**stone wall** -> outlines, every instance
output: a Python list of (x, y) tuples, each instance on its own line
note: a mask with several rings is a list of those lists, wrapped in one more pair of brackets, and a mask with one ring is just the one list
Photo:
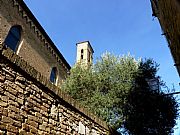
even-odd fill
[(52, 134), (67, 135), (102, 135), (109, 134), (109, 129), (105, 122), (104, 122), (92, 114), (81, 106), (73, 99), (70, 96), (63, 92), (57, 87), (51, 83), (43, 76), (32, 67), (25, 61), (9, 49), (4, 46), (5, 45), (0, 44), (0, 134), (11, 135), (19, 134), (22, 135), (40, 134), (45, 135), (54, 135)]
[(155, 15), (158, 19), (161, 26), (163, 32), (162, 35), (164, 35), (166, 38), (172, 55), (174, 59), (175, 64), (174, 65), (177, 69), (180, 77), (180, 39), (179, 41), (180, 35), (180, 2), (177, 0), (151, 0), (152, 2), (152, 8), (154, 12), (153, 15)]

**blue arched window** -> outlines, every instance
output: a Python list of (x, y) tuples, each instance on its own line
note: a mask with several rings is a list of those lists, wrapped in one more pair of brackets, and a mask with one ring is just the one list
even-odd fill
[(16, 25), (18, 26), (12, 26), (6, 38), (4, 43), (10, 48), (14, 51), (16, 51), (16, 49), (20, 41), (21, 37), (21, 26), (20, 26)]
[(57, 68), (55, 67), (53, 67), (51, 71), (50, 77), (50, 81), (55, 84), (57, 79)]

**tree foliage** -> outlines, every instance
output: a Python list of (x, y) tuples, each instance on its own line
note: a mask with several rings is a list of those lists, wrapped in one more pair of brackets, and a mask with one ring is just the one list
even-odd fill
[(123, 105), (125, 101), (125, 96), (128, 92), (132, 86), (134, 80), (133, 76), (137, 71), (138, 67), (138, 63), (133, 57), (129, 55), (125, 56), (115, 56), (109, 53), (105, 53), (100, 57), (92, 67), (85, 68), (80, 65), (75, 65), (71, 70), (71, 75), (67, 79), (64, 84), (62, 88), (70, 94), (74, 98), (94, 112), (94, 113), (102, 118), (106, 121), (111, 125), (117, 128), (122, 124), (122, 111), (119, 105)]
[[(109, 125), (117, 129), (123, 126), (129, 134), (133, 134), (138, 135), (151, 133), (160, 132), (160, 128), (167, 130), (167, 133), (169, 133), (173, 130), (171, 130), (175, 124), (175, 120), (177, 116), (177, 103), (172, 96), (165, 96), (163, 92), (159, 89), (163, 84), (156, 75), (158, 69), (158, 65), (156, 63), (149, 59), (144, 62), (140, 60), (136, 60), (130, 55), (119, 56), (115, 56), (109, 53), (105, 53), (100, 57), (92, 67), (84, 67), (81, 65), (75, 65), (71, 70), (71, 74), (66, 80), (62, 87), (63, 90), (67, 91), (70, 95), (92, 111), (98, 116), (102, 118), (109, 123)], [(151, 80), (158, 80), (158, 85), (154, 86)]]
[(160, 89), (163, 84), (162, 82), (156, 83), (156, 86), (153, 86), (157, 89), (152, 89), (151, 85), (155, 85), (149, 80), (155, 79), (153, 80), (157, 81), (161, 78), (160, 77), (156, 75), (158, 69), (158, 65), (150, 59), (143, 62), (143, 60), (140, 64), (138, 73), (135, 78), (135, 84), (132, 88), (132, 90), (128, 93), (127, 97), (127, 101), (122, 109), (123, 110), (124, 122), (124, 127), (127, 131), (129, 134), (136, 135), (152, 134), (155, 135), (167, 135), (173, 132), (173, 127), (174, 127), (176, 123), (175, 121), (178, 115), (178, 105), (174, 97), (169, 95), (167, 95)]

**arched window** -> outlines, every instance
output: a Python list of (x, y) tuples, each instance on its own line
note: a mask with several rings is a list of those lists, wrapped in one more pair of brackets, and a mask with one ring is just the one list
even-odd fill
[(53, 67), (51, 71), (50, 77), (50, 81), (55, 84), (57, 79), (57, 68), (55, 67)]
[(21, 26), (17, 26), (19, 25), (15, 26), (12, 26), (6, 38), (4, 44), (5, 42), (5, 46), (6, 45), (14, 51), (16, 51), (16, 49), (20, 41), (21, 37)]

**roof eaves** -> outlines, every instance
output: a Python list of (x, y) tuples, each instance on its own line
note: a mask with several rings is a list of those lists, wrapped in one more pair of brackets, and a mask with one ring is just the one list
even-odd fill
[(27, 6), (24, 2), (23, 0), (16, 0), (22, 8), (26, 13), (28, 16), (33, 22), (45, 38), (49, 43), (53, 49), (55, 51), (62, 61), (66, 66), (68, 69), (69, 71), (71, 68), (71, 67), (60, 52), (55, 45), (48, 35), (38, 21)]

